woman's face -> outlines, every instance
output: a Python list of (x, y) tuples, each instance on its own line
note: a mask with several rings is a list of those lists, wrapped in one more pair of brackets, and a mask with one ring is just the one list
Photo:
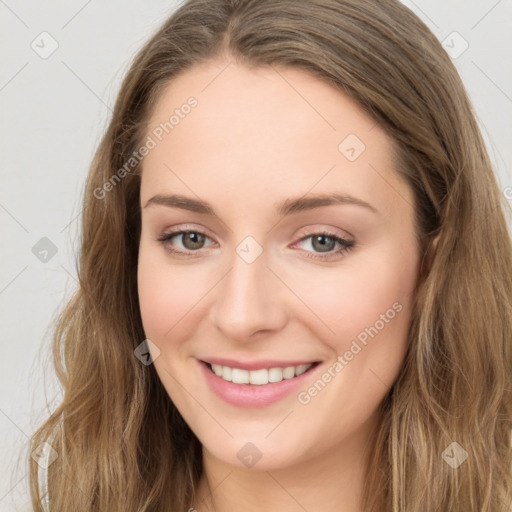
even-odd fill
[(232, 465), (265, 469), (282, 468), (357, 445), (377, 419), (377, 407), (396, 379), (405, 355), (411, 305), (420, 256), (415, 241), (412, 192), (393, 170), (391, 142), (386, 133), (346, 96), (300, 70), (291, 68), (251, 69), (219, 59), (198, 65), (171, 82), (156, 104), (148, 127), (141, 185), (142, 229), (140, 242), (138, 282), (142, 319), (159, 378), (169, 395), (210, 456)]

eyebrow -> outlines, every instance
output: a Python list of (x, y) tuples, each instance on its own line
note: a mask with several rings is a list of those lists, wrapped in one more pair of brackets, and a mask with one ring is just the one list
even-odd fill
[[(287, 199), (274, 205), (276, 210), (277, 214), (283, 217), (300, 212), (330, 205), (356, 205), (368, 209), (374, 213), (379, 214), (378, 210), (370, 204), (362, 200), (347, 194), (342, 194), (335, 193), (331, 194), (319, 194)], [(181, 195), (162, 195), (158, 194), (149, 199), (144, 206), (144, 209), (151, 205), (158, 205), (183, 209), (206, 215), (217, 216), (213, 208), (205, 201)]]

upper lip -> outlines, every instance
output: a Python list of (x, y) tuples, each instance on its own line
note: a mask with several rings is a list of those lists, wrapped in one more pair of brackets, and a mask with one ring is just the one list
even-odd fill
[(213, 364), (246, 370), (253, 370), (275, 368), (284, 368), (293, 366), (306, 365), (317, 363), (319, 361), (313, 360), (292, 361), (290, 360), (259, 360), (247, 362), (243, 362), (232, 359), (224, 358), (205, 358), (200, 360), (209, 364)]

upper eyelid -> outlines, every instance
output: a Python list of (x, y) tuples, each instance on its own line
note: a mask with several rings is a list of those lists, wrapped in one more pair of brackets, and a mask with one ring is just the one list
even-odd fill
[(344, 233), (339, 233), (339, 228), (315, 227), (310, 228), (304, 228), (299, 231), (299, 240), (302, 240), (303, 238), (307, 238), (316, 234), (326, 233), (329, 236), (338, 237), (342, 239), (349, 240), (354, 240), (355, 242), (355, 237), (346, 231), (344, 229)]
[(171, 227), (161, 230), (161, 236), (170, 235), (175, 235), (182, 234), (185, 232), (194, 232), (202, 234), (213, 240), (214, 240), (214, 237), (210, 235), (210, 231), (202, 227), (197, 229), (195, 226), (184, 224), (186, 225), (179, 225), (178, 227), (172, 228)]
[[(336, 236), (343, 239), (346, 239), (355, 241), (355, 237), (344, 229), (344, 234), (335, 232), (340, 229), (338, 228), (325, 227), (325, 224), (317, 224), (312, 226), (314, 227), (301, 228), (298, 235), (299, 240), (323, 232), (328, 232), (330, 236)], [(213, 240), (215, 237), (212, 236), (207, 228), (201, 227), (197, 228), (194, 224), (180, 224), (175, 228), (166, 228), (170, 230), (167, 234), (165, 229), (161, 230), (162, 235), (169, 234), (176, 234), (189, 231), (204, 234)]]
[(182, 228), (167, 232), (165, 231), (160, 234), (157, 238), (161, 241), (163, 238), (168, 239), (175, 237), (181, 236), (189, 232), (201, 234), (203, 236), (204, 236), (215, 243), (217, 243), (214, 238), (210, 236), (206, 233), (201, 230), (188, 228)]

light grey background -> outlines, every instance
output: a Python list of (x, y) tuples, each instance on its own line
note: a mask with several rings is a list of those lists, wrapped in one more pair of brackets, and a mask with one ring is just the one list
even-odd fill
[[(75, 267), (82, 188), (95, 149), (106, 126), (122, 78), (134, 54), (177, 5), (176, 1), (77, 0), (48, 2), (0, 0), (0, 32), (4, 38), (0, 47), (1, 163), (0, 215), (1, 236), (0, 297), (1, 319), (0, 398), (0, 511), (29, 510), (27, 467), (24, 459), (18, 464), (20, 453), (32, 432), (48, 414), (44, 404), (49, 403), (51, 411), (60, 397), (53, 373), (43, 371), (48, 366), (52, 324), (58, 311), (65, 303), (76, 284)], [(474, 105), (503, 193), (512, 199), (512, 140), (512, 0), (404, 0), (405, 4), (424, 20), (452, 55)], [(58, 250), (53, 256), (41, 241), (46, 236)], [(50, 56), (46, 55), (56, 43), (58, 48)]]

